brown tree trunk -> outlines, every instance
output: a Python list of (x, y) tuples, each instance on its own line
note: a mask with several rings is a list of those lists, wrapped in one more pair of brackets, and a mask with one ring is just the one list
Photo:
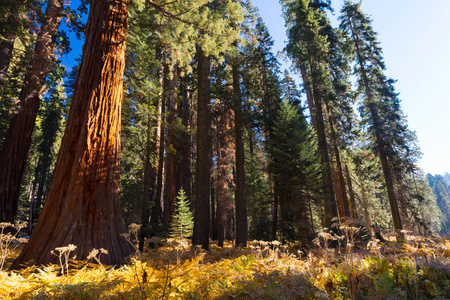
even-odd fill
[(393, 222), (397, 237), (397, 240), (403, 240), (403, 235), (401, 232), (402, 228), (402, 224), (399, 212), (397, 200), (395, 194), (393, 179), (390, 168), (386, 151), (384, 138), (379, 128), (381, 124), (378, 113), (378, 111), (373, 102), (373, 95), (370, 87), (365, 68), (365, 62), (361, 55), (361, 51), (359, 45), (359, 38), (353, 28), (353, 26), (351, 26), (353, 36), (357, 40), (356, 44), (356, 53), (360, 67), (361, 74), (364, 85), (366, 96), (369, 103), (369, 109), (373, 125), (375, 130), (376, 146), (380, 159), (384, 176)]
[(17, 213), (17, 203), (20, 191), (21, 182), (26, 164), (28, 151), (30, 146), (37, 113), (38, 112), (43, 89), (45, 85), (45, 79), (50, 70), (52, 61), (54, 56), (53, 52), (54, 48), (54, 37), (57, 31), (62, 17), (63, 5), (63, 0), (49, 0), (44, 17), (45, 22), (42, 26), (37, 38), (36, 44), (30, 65), (27, 71), (19, 98), (18, 113), (12, 118), (0, 156), (0, 194), (0, 221), (14, 222), (13, 221)]
[(147, 238), (150, 232), (149, 221), (151, 213), (150, 211), (151, 207), (151, 201), (154, 195), (157, 170), (156, 166), (153, 166), (151, 160), (152, 154), (156, 149), (156, 139), (153, 140), (154, 132), (154, 122), (151, 117), (150, 113), (148, 113), (147, 118), (146, 147), (145, 151), (144, 172), (144, 192), (141, 199), (141, 227), (139, 239), (139, 250), (142, 251), (144, 250), (145, 238)]
[(368, 206), (366, 193), (363, 180), (361, 175), (360, 174), (360, 170), (357, 170), (357, 174), (361, 190), (363, 206), (365, 219), (366, 225), (366, 227), (369, 231), (370, 233), (372, 230), (372, 221), (368, 210)]
[(184, 190), (186, 194), (190, 197), (192, 191), (191, 184), (192, 186), (191, 173), (191, 145), (190, 122), (190, 94), (185, 83), (182, 82), (180, 90), (182, 98), (179, 108), (179, 117), (181, 120), (182, 126), (183, 124), (187, 131), (182, 132), (180, 136), (180, 153), (179, 176), (179, 184)]
[(211, 123), (210, 100), (210, 64), (209, 59), (202, 50), (199, 50), (198, 59), (198, 92), (197, 115), (197, 149), (195, 191), (195, 198), (194, 229), (192, 241), (193, 245), (200, 245), (207, 250), (209, 249), (210, 217), (210, 179), (211, 157), (211, 146), (210, 133)]
[(126, 36), (126, 28), (128, 17), (128, 0), (115, 0), (106, 5), (103, 1), (93, 0), (90, 9), (82, 60), (65, 132), (61, 145), (49, 194), (40, 218), (33, 234), (18, 258), (12, 265), (13, 270), (19, 268), (26, 263), (41, 265), (51, 262), (56, 263), (59, 259), (50, 253), (55, 248), (73, 244), (77, 246), (73, 254), (80, 260), (84, 260), (92, 249), (105, 248), (109, 253), (101, 260), (106, 264), (120, 264), (134, 250), (122, 235), (126, 231), (120, 206), (119, 191), (119, 172), (121, 108), (123, 93), (122, 81), (125, 62)]
[(278, 219), (279, 211), (278, 213), (279, 203), (279, 190), (276, 184), (275, 187), (272, 179), (269, 172), (269, 181), (271, 194), (273, 195), (272, 217), (272, 238), (273, 240), (277, 240), (278, 225)]
[(236, 245), (246, 247), (247, 243), (248, 235), (247, 214), (246, 199), (245, 167), (245, 162), (244, 141), (243, 137), (244, 133), (244, 124), (240, 88), (239, 69), (235, 62), (232, 67), (235, 114), (235, 143), (236, 147), (235, 151), (236, 171), (236, 184), (235, 195), (236, 217)]
[(330, 118), (330, 122), (331, 136), (336, 164), (337, 170), (336, 179), (337, 186), (336, 188), (342, 203), (342, 211), (340, 211), (340, 217), (350, 217), (350, 207), (347, 195), (347, 191), (344, 176), (344, 172), (342, 166), (341, 158), (337, 142), (336, 140), (337, 136), (335, 130), (335, 122), (333, 118)]
[(353, 218), (357, 218), (358, 216), (356, 210), (356, 205), (355, 196), (353, 188), (352, 181), (348, 166), (345, 164), (344, 163), (345, 168), (345, 172), (349, 193), (350, 203), (349, 201), (350, 207), (350, 216)]
[[(218, 112), (217, 133), (218, 144), (217, 159), (217, 215), (218, 245), (223, 247), (224, 240), (230, 231), (228, 224), (228, 216), (232, 207), (231, 199), (230, 182), (233, 171), (233, 147), (230, 111), (221, 105), (219, 104)], [(236, 239), (239, 234), (237, 226), (237, 217), (238, 213), (236, 208)], [(236, 240), (236, 245), (240, 245), (237, 242)]]
[(178, 80), (177, 67), (174, 67), (173, 71), (173, 75), (169, 85), (168, 106), (168, 136), (166, 142), (167, 155), (166, 162), (166, 176), (164, 198), (164, 207), (163, 222), (166, 227), (169, 226), (175, 211), (175, 205), (177, 193), (177, 166), (179, 165), (177, 159), (177, 147), (178, 149), (176, 138), (175, 127), (177, 116), (177, 105), (176, 101), (177, 95), (177, 82)]
[(306, 245), (309, 237), (311, 235), (313, 226), (312, 225), (312, 220), (310, 217), (310, 205), (309, 200), (303, 192), (297, 188), (295, 188), (295, 196), (298, 202), (297, 209), (297, 225), (299, 233), (299, 239), (303, 245)]
[[(164, 122), (166, 110), (166, 99), (168, 92), (168, 83), (167, 79), (168, 75), (168, 68), (164, 61), (163, 66), (162, 77), (161, 81), (163, 90), (161, 97), (159, 110), (160, 114), (160, 119), (158, 120), (159, 126), (159, 136), (158, 159), (158, 167), (157, 180), (155, 200), (155, 209), (152, 218), (153, 222), (154, 230), (153, 234), (156, 234), (157, 227), (163, 220), (163, 212), (161, 202), (162, 204), (163, 188), (163, 183), (165, 164), (164, 165), (165, 149), (165, 135)], [(164, 206), (164, 210), (166, 209)]]
[(300, 65), (300, 70), (302, 79), (306, 93), (306, 96), (312, 124), (314, 129), (317, 130), (317, 123), (314, 106), (315, 107), (313, 96), (310, 88), (308, 87), (307, 82), (307, 74), (305, 65), (301, 64), (303, 65)]
[(162, 121), (164, 110), (164, 86), (165, 68), (162, 62), (159, 72), (159, 78), (161, 90), (157, 99), (157, 116), (155, 136), (155, 147), (156, 153), (158, 160), (156, 167), (155, 166), (154, 182), (153, 184), (155, 187), (152, 206), (151, 210), (150, 235), (153, 236), (158, 234), (158, 226), (161, 220), (162, 207), (161, 202), (161, 186), (158, 186), (162, 178), (162, 170), (163, 166), (162, 164), (164, 155), (161, 156), (161, 152), (164, 151), (164, 138), (163, 134)]
[(314, 109), (316, 117), (316, 128), (318, 139), (318, 146), (321, 159), (321, 163), (325, 166), (322, 172), (322, 183), (324, 190), (324, 211), (323, 226), (330, 228), (333, 218), (338, 216), (335, 195), (333, 186), (333, 182), (332, 171), (330, 162), (328, 146), (326, 138), (325, 129), (325, 123), (323, 113), (322, 101), (320, 100), (321, 96), (317, 88), (315, 90), (313, 87), (314, 93), (314, 97), (315, 107)]

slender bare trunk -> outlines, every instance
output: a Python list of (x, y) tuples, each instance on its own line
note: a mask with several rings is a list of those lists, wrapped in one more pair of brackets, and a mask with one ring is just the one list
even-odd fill
[(236, 147), (235, 151), (236, 169), (236, 184), (235, 195), (236, 217), (236, 245), (243, 246), (247, 246), (248, 232), (247, 217), (246, 194), (245, 171), (245, 162), (244, 141), (243, 137), (244, 133), (244, 124), (240, 88), (239, 69), (235, 62), (232, 67), (233, 79), (234, 104), (235, 108), (235, 143)]
[(186, 194), (190, 197), (192, 191), (191, 184), (192, 186), (191, 171), (191, 145), (190, 122), (190, 118), (189, 114), (190, 110), (190, 94), (185, 83), (182, 82), (180, 90), (182, 96), (182, 100), (179, 107), (179, 116), (183, 125), (186, 129), (186, 131), (182, 132), (180, 138), (180, 153), (179, 176), (179, 186), (183, 188)]
[(355, 196), (353, 188), (352, 181), (348, 166), (345, 163), (345, 173), (348, 187), (349, 193), (350, 203), (349, 201), (350, 207), (350, 216), (353, 218), (357, 218), (356, 205)]
[(301, 75), (305, 88), (307, 101), (310, 114), (311, 118), (311, 122), (313, 126), (314, 129), (317, 130), (317, 122), (315, 112), (315, 105), (313, 97), (311, 90), (307, 85), (307, 74), (305, 65), (301, 65), (300, 68)]
[(164, 137), (160, 135), (163, 133), (162, 122), (163, 114), (164, 94), (163, 90), (164, 84), (164, 72), (165, 68), (162, 62), (159, 72), (159, 78), (161, 90), (157, 99), (157, 117), (156, 124), (155, 137), (154, 141), (156, 154), (158, 158), (158, 161), (155, 167), (153, 183), (154, 188), (153, 195), (153, 201), (151, 211), (150, 231), (150, 235), (153, 236), (158, 233), (158, 225), (160, 224), (162, 211), (161, 198), (161, 185), (158, 190), (158, 184), (162, 177), (162, 168), (161, 161), (163, 161), (161, 158), (161, 152), (164, 148), (164, 141), (163, 143)]
[(177, 193), (177, 168), (179, 164), (177, 160), (177, 153), (178, 147), (176, 139), (175, 127), (177, 116), (177, 105), (176, 101), (177, 95), (177, 82), (178, 80), (177, 67), (174, 67), (172, 75), (173, 75), (169, 85), (168, 106), (168, 136), (166, 142), (167, 147), (165, 192), (164, 193), (164, 209), (163, 222), (166, 227), (169, 226), (175, 211), (175, 205)]

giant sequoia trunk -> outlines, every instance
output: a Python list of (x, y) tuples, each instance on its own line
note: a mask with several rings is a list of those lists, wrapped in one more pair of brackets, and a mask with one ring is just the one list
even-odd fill
[(210, 131), (211, 123), (210, 100), (210, 66), (209, 59), (202, 50), (199, 50), (198, 61), (198, 92), (197, 115), (197, 154), (195, 179), (195, 203), (194, 226), (193, 237), (192, 241), (193, 245), (200, 245), (205, 249), (209, 249), (210, 215), (210, 188), (211, 148)]
[(19, 98), (18, 113), (12, 118), (0, 156), (0, 198), (0, 221), (14, 222), (13, 221), (17, 213), (17, 203), (19, 196), (21, 182), (27, 159), (27, 155), (31, 142), (32, 134), (35, 124), (36, 116), (38, 112), (43, 89), (45, 85), (45, 79), (50, 70), (53, 58), (54, 38), (62, 17), (63, 4), (63, 0), (49, 0), (45, 14), (44, 22), (37, 38), (36, 44), (30, 65), (27, 71)]
[(107, 264), (119, 264), (134, 251), (122, 235), (125, 231), (119, 200), (119, 176), (120, 134), (123, 72), (125, 63), (126, 31), (128, 16), (128, 0), (111, 0), (106, 6), (104, 1), (92, 0), (88, 21), (82, 60), (66, 128), (55, 168), (54, 176), (48, 197), (35, 230), (19, 257), (13, 264), (11, 268), (20, 268), (25, 262), (40, 265), (59, 260), (51, 252), (54, 248), (73, 244), (77, 246), (74, 255), (79, 259), (85, 259), (93, 248), (105, 248), (109, 253), (101, 261)]
[(240, 90), (239, 70), (237, 64), (235, 63), (232, 68), (233, 78), (233, 84), (235, 112), (235, 140), (236, 148), (235, 152), (236, 168), (236, 188), (235, 193), (236, 215), (236, 245), (246, 246), (248, 237), (247, 215), (245, 183), (245, 158), (243, 134), (244, 130), (244, 124), (242, 106), (242, 102)]

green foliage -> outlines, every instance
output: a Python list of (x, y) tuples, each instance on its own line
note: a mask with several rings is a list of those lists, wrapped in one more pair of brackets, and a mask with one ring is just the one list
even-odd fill
[(193, 232), (194, 223), (193, 219), (193, 215), (189, 207), (189, 202), (183, 188), (181, 188), (178, 194), (177, 199), (177, 204), (175, 209), (175, 213), (173, 216), (170, 226), (170, 236), (176, 239), (183, 240), (183, 239), (191, 237)]
[(249, 225), (249, 239), (264, 240), (271, 240), (272, 235), (269, 229), (272, 221), (271, 214), (271, 203), (268, 178), (266, 177), (262, 168), (264, 161), (259, 157), (255, 155), (248, 155), (245, 162), (246, 170), (245, 168), (246, 174), (245, 176), (246, 180), (246, 195), (248, 211)]
[(445, 179), (443, 175), (435, 175), (427, 174), (427, 180), (428, 178), (429, 185), (433, 192), (436, 198), (437, 205), (443, 216), (442, 228), (441, 232), (445, 234), (450, 234), (450, 187)]
[(287, 102), (282, 102), (281, 107), (274, 121), (272, 138), (270, 141), (272, 146), (268, 149), (270, 156), (270, 162), (269, 169), (273, 174), (277, 190), (279, 192), (281, 216), (283, 238), (290, 240), (294, 240), (299, 238), (297, 230), (301, 231), (299, 236), (305, 240), (310, 233), (312, 221), (308, 212), (311, 204), (311, 198), (317, 193), (319, 188), (317, 184), (320, 167), (320, 163), (317, 158), (316, 151), (317, 148), (312, 131), (308, 125), (304, 116), (301, 108)]

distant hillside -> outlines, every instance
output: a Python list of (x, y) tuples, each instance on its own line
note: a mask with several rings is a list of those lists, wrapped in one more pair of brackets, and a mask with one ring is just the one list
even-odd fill
[(429, 185), (433, 192), (436, 197), (436, 201), (439, 208), (442, 212), (443, 215), (446, 220), (442, 229), (442, 233), (450, 233), (450, 184), (449, 182), (450, 176), (449, 172), (444, 175), (435, 175), (427, 174), (428, 182), (429, 180)]

